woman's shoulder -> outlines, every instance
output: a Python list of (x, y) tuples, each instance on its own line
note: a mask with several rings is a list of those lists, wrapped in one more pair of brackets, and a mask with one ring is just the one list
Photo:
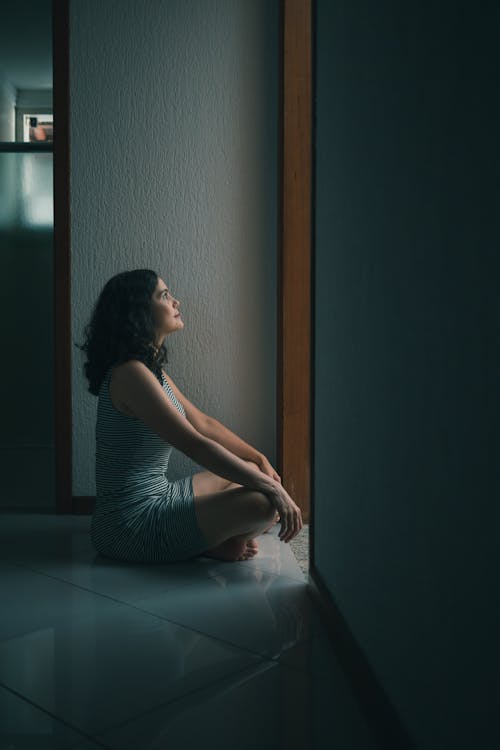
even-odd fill
[(121, 362), (114, 363), (109, 366), (112, 371), (118, 370), (117, 371), (129, 370), (131, 369), (144, 368), (148, 369), (145, 364), (141, 360), (135, 359), (130, 359), (125, 361)]
[(119, 378), (124, 375), (131, 374), (143, 375), (148, 372), (152, 374), (150, 369), (143, 361), (136, 359), (130, 359), (123, 362), (115, 363), (109, 366), (108, 372), (112, 375), (116, 374)]
[[(129, 360), (111, 365), (108, 371), (111, 382), (125, 395), (126, 392), (147, 385), (147, 378), (153, 377), (157, 379), (156, 376), (146, 364), (140, 360), (136, 359)], [(164, 370), (160, 370), (164, 382), (166, 379)]]
[(111, 399), (116, 409), (129, 416), (134, 417), (134, 414), (127, 402), (131, 393), (142, 385), (135, 378), (130, 379), (130, 374), (143, 371), (143, 368), (148, 369), (140, 360), (127, 360), (126, 362), (122, 362), (111, 365), (108, 370), (109, 376), (109, 390)]

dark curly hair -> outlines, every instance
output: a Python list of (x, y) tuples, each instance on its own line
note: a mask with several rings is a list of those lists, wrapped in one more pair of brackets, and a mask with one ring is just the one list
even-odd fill
[(154, 323), (151, 311), (152, 296), (156, 288), (159, 277), (154, 271), (147, 269), (139, 269), (120, 273), (112, 277), (104, 286), (94, 306), (90, 321), (84, 328), (85, 343), (74, 345), (86, 353), (87, 360), (84, 364), (85, 375), (89, 382), (88, 391), (97, 397), (101, 383), (108, 368), (112, 365), (134, 359), (142, 361), (155, 375), (161, 381), (161, 366), (168, 362), (165, 344), (158, 348), (154, 343), (155, 335)]

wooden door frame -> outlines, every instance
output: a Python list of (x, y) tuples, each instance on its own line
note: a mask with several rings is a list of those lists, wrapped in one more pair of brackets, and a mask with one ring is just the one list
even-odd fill
[(304, 523), (310, 523), (312, 488), (312, 454), (313, 444), (312, 421), (312, 297), (312, 151), (312, 0), (281, 0), (280, 33), (281, 37), (280, 104), (280, 162), (278, 268), (278, 312), (277, 421), (278, 463), (284, 487), (301, 510)]
[[(313, 362), (311, 340), (312, 306), (311, 264), (312, 86), (312, 0), (279, 0), (279, 52), (280, 60), (278, 160), (278, 248), (277, 415), (277, 467), (285, 487), (301, 510), (304, 523), (309, 523), (312, 491), (312, 418), (311, 399)], [(55, 374), (54, 382), (55, 426), (54, 442), (55, 458), (56, 513), (91, 512), (92, 498), (72, 496), (72, 388), (70, 225), (69, 47), (69, 0), (53, 0), (54, 176), (54, 265), (55, 287), (54, 308)]]
[(70, 173), (69, 132), (69, 0), (52, 0), (52, 22), (54, 135), (53, 142), (54, 236), (54, 339), (55, 343), (54, 364), (54, 459), (56, 514), (72, 513), (72, 400), (71, 377), (71, 295), (70, 244)]

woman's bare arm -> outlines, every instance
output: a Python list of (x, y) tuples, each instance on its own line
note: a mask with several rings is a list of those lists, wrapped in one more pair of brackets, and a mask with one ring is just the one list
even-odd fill
[(147, 425), (166, 442), (185, 454), (195, 462), (216, 474), (233, 482), (265, 493), (271, 490), (277, 482), (213, 440), (203, 435), (177, 410), (152, 372), (140, 360), (130, 360), (115, 367), (113, 376), (118, 383), (125, 402), (136, 417)]

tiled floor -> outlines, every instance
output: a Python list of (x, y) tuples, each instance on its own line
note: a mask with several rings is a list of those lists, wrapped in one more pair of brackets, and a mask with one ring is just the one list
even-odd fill
[(372, 741), (336, 659), (307, 588), (307, 580), (288, 546), (278, 540), (279, 526), (258, 538), (260, 550), (253, 560), (230, 563), (204, 557), (172, 565), (142, 565), (116, 562), (94, 552), (89, 539), (90, 516), (3, 512), (0, 517), (0, 750), (95, 750), (102, 747), (117, 750), (187, 750), (204, 747), (220, 750), (301, 748), (305, 750), (374, 748)]

